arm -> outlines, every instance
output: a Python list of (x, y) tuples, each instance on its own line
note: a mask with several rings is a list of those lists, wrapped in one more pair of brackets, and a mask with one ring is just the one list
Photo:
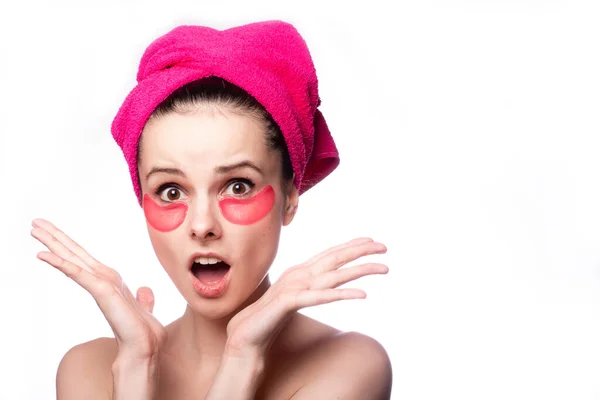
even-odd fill
[[(79, 245), (48, 221), (41, 219), (37, 219), (32, 222), (32, 235), (50, 250), (39, 252), (37, 257), (59, 270), (81, 286), (93, 296), (112, 329), (115, 336), (114, 342), (116, 346), (110, 346), (102, 341), (89, 342), (71, 349), (62, 360), (57, 375), (57, 395), (60, 400), (73, 399), (103, 399), (152, 400), (157, 378), (158, 354), (167, 337), (167, 331), (152, 314), (154, 299), (152, 291), (148, 288), (139, 288), (135, 298), (124, 282), (118, 272), (102, 264), (91, 256)], [(110, 360), (104, 349), (113, 349)], [(114, 384), (114, 393), (110, 393)]]
[(101, 400), (124, 399), (152, 399), (155, 388), (157, 370), (155, 362), (134, 362), (132, 358), (126, 358), (119, 356), (115, 359), (116, 350), (113, 339), (103, 338), (75, 346), (66, 353), (59, 365), (56, 380), (57, 400), (74, 400), (78, 399)]
[(151, 399), (154, 392), (158, 369), (155, 361), (142, 362), (140, 358), (136, 362), (134, 357), (126, 357), (118, 352), (115, 339), (111, 338), (101, 338), (75, 346), (69, 350), (62, 359), (58, 368), (56, 379), (57, 399), (62, 400), (88, 399), (93, 400), (126, 399)]
[(387, 249), (384, 245), (369, 238), (359, 238), (326, 250), (302, 264), (292, 267), (285, 271), (275, 284), (270, 287), (261, 298), (236, 314), (227, 325), (227, 342), (221, 365), (206, 398), (208, 400), (226, 399), (230, 400), (253, 399), (263, 374), (265, 354), (274, 340), (295, 312), (302, 308), (348, 299), (363, 298), (367, 295), (362, 290), (337, 287), (366, 275), (383, 274), (388, 273), (388, 267), (382, 264), (368, 263), (342, 269), (338, 268), (365, 255), (386, 253)]
[(250, 400), (254, 399), (256, 391), (264, 375), (264, 357), (257, 352), (253, 352), (246, 355), (234, 355), (225, 351), (219, 368), (215, 378), (204, 400)]
[(158, 379), (158, 362), (154, 359), (136, 359), (132, 357), (126, 357), (118, 356), (112, 365), (113, 389), (113, 394), (110, 399), (117, 400), (149, 400), (153, 398), (155, 393)]

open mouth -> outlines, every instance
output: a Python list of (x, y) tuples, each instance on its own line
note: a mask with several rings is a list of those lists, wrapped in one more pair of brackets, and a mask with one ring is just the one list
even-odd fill
[(219, 261), (213, 264), (204, 264), (193, 262), (191, 269), (192, 274), (203, 284), (209, 286), (215, 285), (222, 281), (225, 276), (230, 269), (230, 266), (226, 263), (222, 261)]

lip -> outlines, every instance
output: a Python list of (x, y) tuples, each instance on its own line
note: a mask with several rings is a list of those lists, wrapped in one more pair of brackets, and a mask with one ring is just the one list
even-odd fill
[(231, 277), (231, 268), (224, 276), (221, 280), (211, 285), (207, 285), (198, 280), (190, 270), (189, 274), (192, 284), (192, 285), (196, 292), (206, 298), (216, 298), (221, 296), (226, 291), (229, 286), (230, 281)]
[[(191, 255), (188, 262), (188, 270), (190, 279), (195, 290), (204, 297), (211, 298), (219, 297), (227, 290), (231, 278), (232, 266), (227, 259), (223, 258), (220, 254), (213, 252), (196, 252)], [(199, 257), (207, 257), (216, 258), (228, 264), (230, 268), (221, 281), (212, 285), (205, 285), (196, 278), (192, 272), (192, 267), (194, 260)]]

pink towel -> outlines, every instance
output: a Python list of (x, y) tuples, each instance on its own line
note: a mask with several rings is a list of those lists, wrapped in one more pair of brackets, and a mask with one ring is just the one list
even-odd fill
[(145, 123), (155, 108), (175, 90), (188, 83), (204, 77), (216, 76), (242, 88), (259, 101), (267, 110), (282, 130), (289, 152), (295, 176), (294, 184), (302, 194), (331, 173), (339, 165), (339, 155), (324, 118), (319, 109), (318, 82), (314, 65), (305, 41), (291, 24), (280, 21), (264, 21), (236, 27), (220, 31), (206, 26), (178, 26), (152, 42), (144, 52), (138, 69), (137, 84), (127, 96), (113, 121), (111, 130), (115, 140), (122, 150), (128, 165), (136, 196), (141, 202), (140, 189), (137, 179), (136, 153), (138, 141)]

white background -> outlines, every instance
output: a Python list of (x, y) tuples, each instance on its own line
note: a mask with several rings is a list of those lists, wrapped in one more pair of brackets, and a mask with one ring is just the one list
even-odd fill
[(595, 1), (412, 0), (399, 2), (367, 1), (363, 2), (165, 1), (58, 3), (3, 2), (0, 9), (0, 213), (0, 398), (5, 399), (53, 399), (55, 370), (63, 354), (73, 345), (112, 333), (92, 298), (76, 284), (34, 256), (43, 247), (29, 235), (31, 219), (48, 218), (106, 264), (120, 271), (130, 287), (151, 286), (156, 294), (156, 315), (165, 324), (180, 316), (185, 304), (154, 256), (129, 179), (125, 162), (110, 134), (111, 120), (134, 81), (139, 58), (150, 41), (179, 24), (206, 24), (220, 29), (264, 19), (283, 19), (295, 24), (307, 41), (317, 67), (323, 111), (342, 155), (339, 169), (301, 198), (299, 213), (290, 227), (285, 228), (273, 276), (333, 245), (356, 236), (370, 236), (387, 244), (389, 253), (376, 259), (389, 265), (390, 275), (365, 278), (353, 285), (367, 290), (368, 298), (303, 310), (306, 314), (344, 330), (357, 330), (378, 339), (390, 354), (394, 374), (393, 399), (600, 399), (600, 8)]

